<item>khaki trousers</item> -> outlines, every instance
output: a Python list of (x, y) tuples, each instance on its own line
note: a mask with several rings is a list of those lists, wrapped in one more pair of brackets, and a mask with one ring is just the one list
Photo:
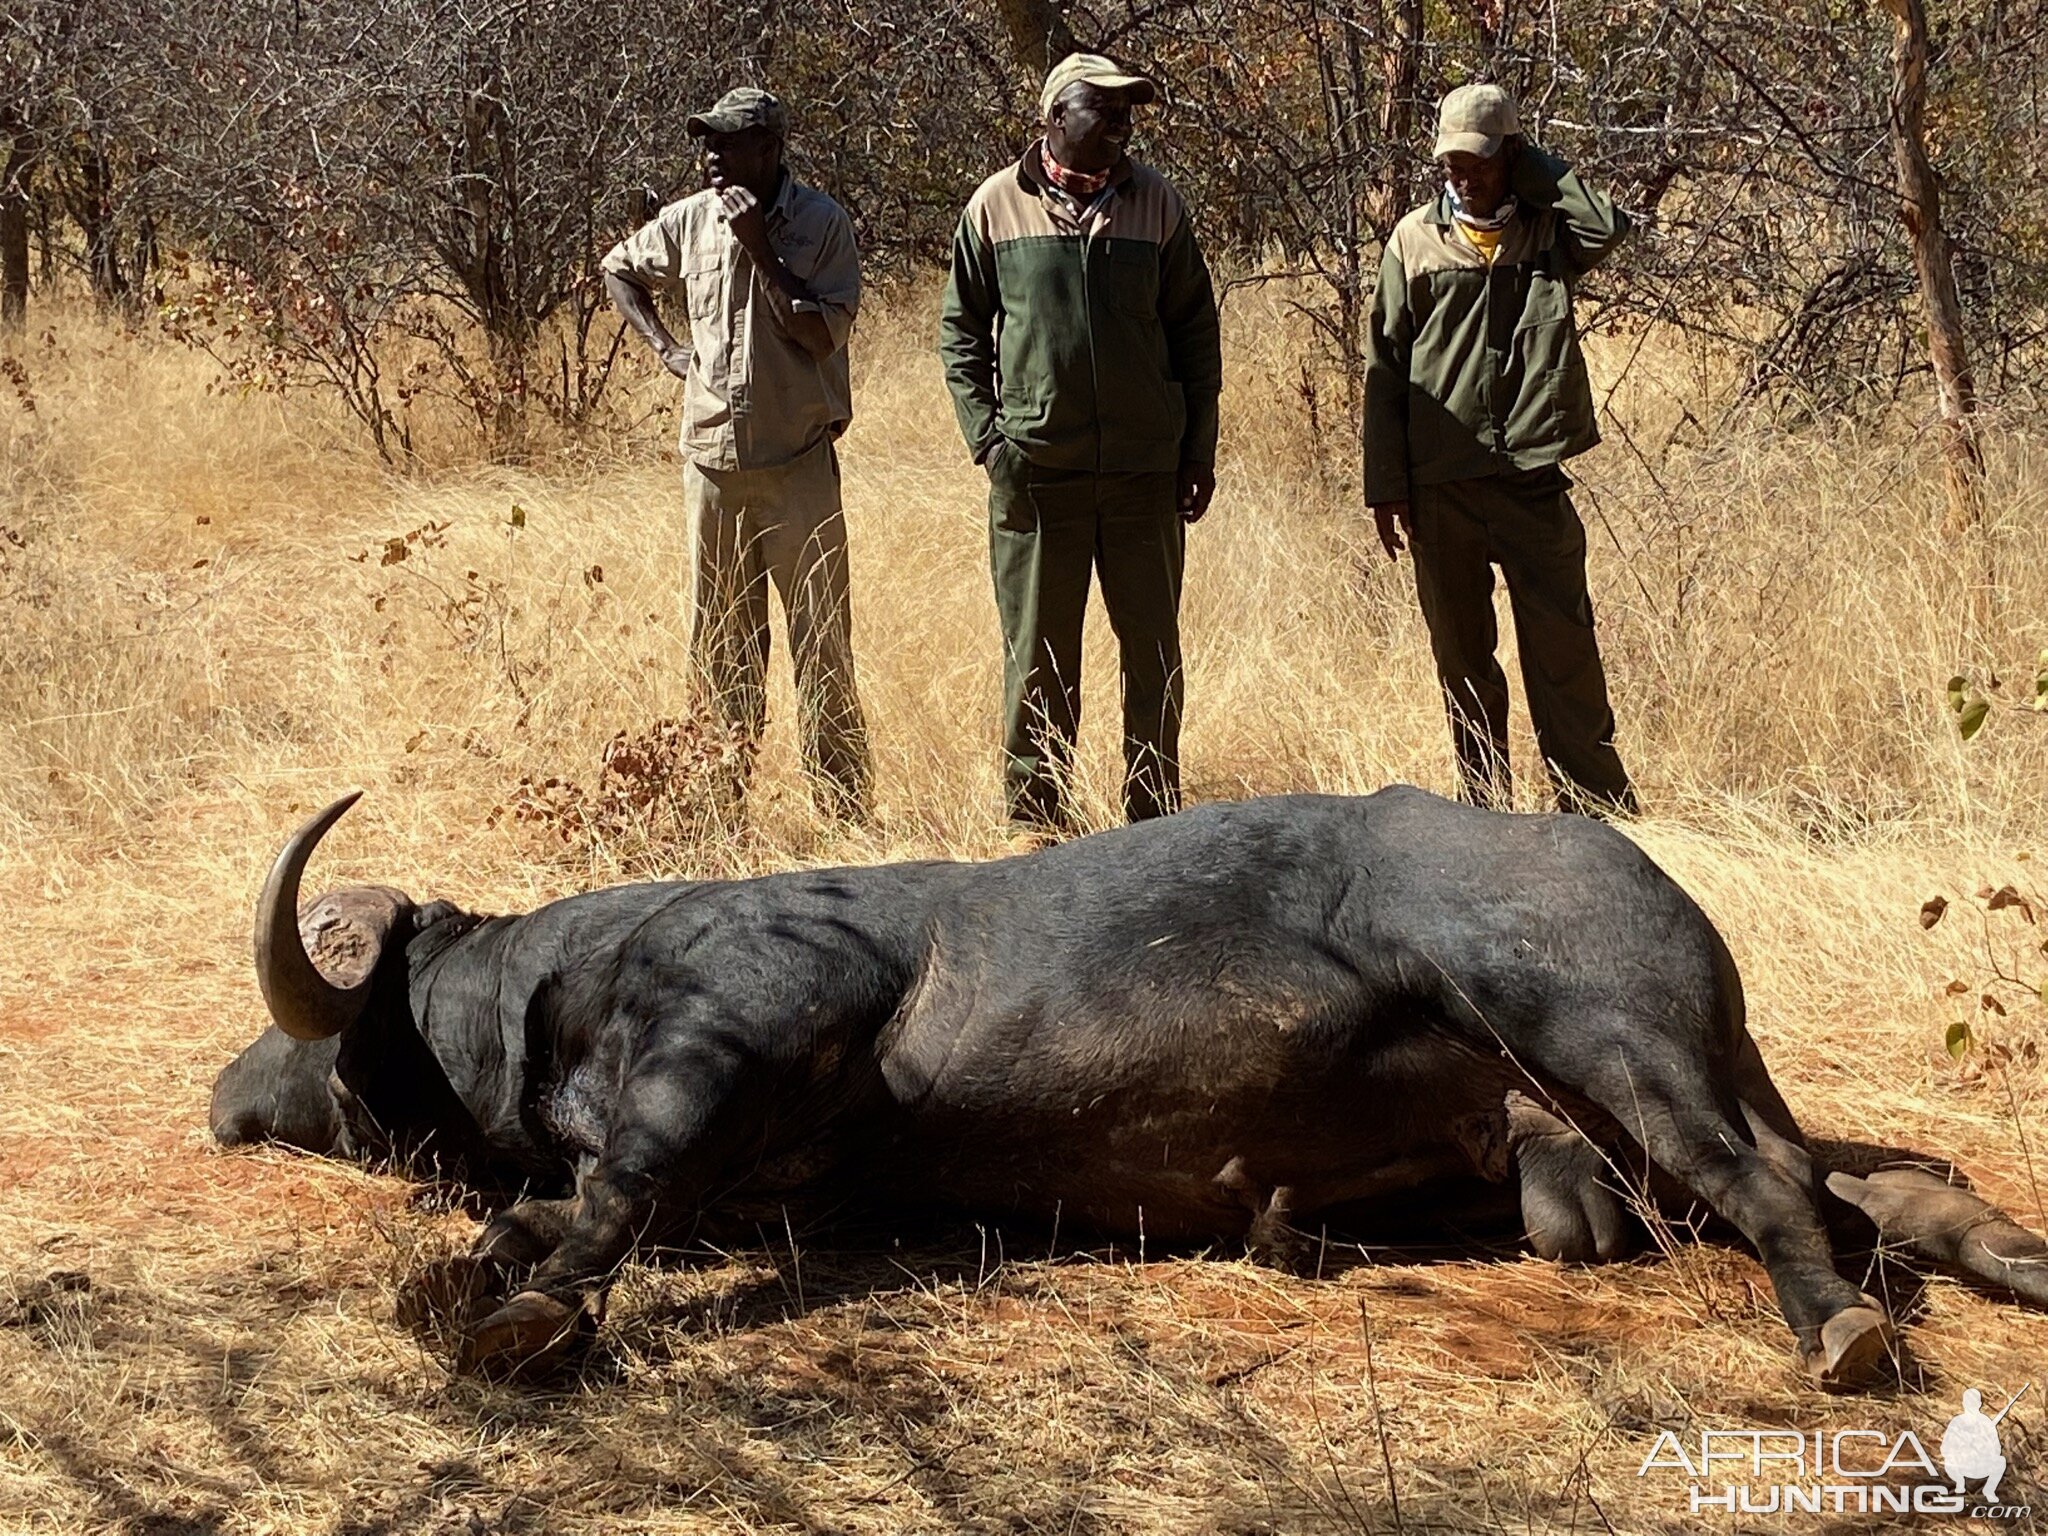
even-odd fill
[(695, 601), (692, 632), (692, 662), (725, 721), (757, 741), (766, 721), (766, 672), (770, 647), (768, 589), (771, 581), (781, 598), (790, 636), (804, 758), (819, 805), (830, 814), (856, 817), (866, 812), (871, 771), (866, 729), (856, 690), (851, 641), (847, 555), (836, 452), (829, 438), (787, 464), (765, 469), (714, 471), (686, 462), (683, 475), (686, 510), (696, 537)]
[(1585, 530), (1568, 496), (1569, 477), (1558, 467), (1414, 487), (1412, 494), (1414, 574), (1450, 721), (1465, 799), (1506, 804), (1511, 794), (1508, 754), (1508, 691), (1497, 657), (1493, 566), (1500, 566), (1508, 589), (1532, 726), (1562, 809), (1634, 812), (1637, 798), (1613, 743), (1615, 729), (1587, 586)]

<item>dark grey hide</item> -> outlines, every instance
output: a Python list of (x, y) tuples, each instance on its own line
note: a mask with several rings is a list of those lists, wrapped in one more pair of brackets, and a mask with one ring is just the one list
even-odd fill
[[(530, 1274), (520, 1295), (482, 1324), (475, 1362), (538, 1353), (634, 1243), (687, 1230), (706, 1212), (823, 1211), (870, 1201), (1085, 1225), (1101, 1233), (1276, 1243), (1323, 1213), (1449, 1180), (1516, 1181), (1537, 1251), (1590, 1261), (1620, 1246), (1630, 1167), (1723, 1216), (1760, 1251), (1808, 1368), (1831, 1385), (1867, 1377), (1891, 1339), (1882, 1309), (1833, 1267), (1817, 1171), (1744, 1026), (1741, 985), (1726, 945), (1699, 907), (1624, 835), (1583, 817), (1500, 815), (1397, 787), (1365, 798), (1294, 796), (1215, 805), (989, 864), (919, 863), (605, 889), (510, 918), (402, 905), (370, 950), (375, 975), (350, 994), (334, 1050), (268, 1033), (226, 1071), (214, 1096), (214, 1126), (225, 1141), (272, 1137), (316, 1150), (427, 1150), (477, 1180), (560, 1187), (566, 1198), (518, 1204), (487, 1228), (479, 1252)], [(346, 801), (304, 829), (272, 874), (278, 953), (288, 960), (299, 867)]]

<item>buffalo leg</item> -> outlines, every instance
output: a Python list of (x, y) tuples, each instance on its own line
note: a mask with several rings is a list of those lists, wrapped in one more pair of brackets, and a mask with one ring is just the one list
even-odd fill
[(1761, 1156), (1818, 1201), (1820, 1190), (1818, 1174), (1803, 1134), (1771, 1079), (1755, 1043), (1744, 1031), (1738, 1052), (1735, 1074), (1740, 1109)]
[(616, 1268), (657, 1223), (696, 1207), (739, 1141), (742, 1070), (737, 1057), (701, 1038), (638, 1061), (622, 1087), (604, 1150), (582, 1177), (554, 1247), (536, 1267), (526, 1287), (479, 1324), (462, 1354), (461, 1367), (490, 1375), (519, 1374), (543, 1368), (564, 1357), (590, 1331)]
[(2048, 1243), (1973, 1193), (1920, 1168), (1883, 1169), (1862, 1179), (1840, 1171), (1827, 1176), (1828, 1189), (1869, 1216), (1884, 1240), (1898, 1244), (1946, 1269), (1958, 1270), (2001, 1287), (2034, 1305), (2048, 1307)]
[[(1920, 1168), (1881, 1169), (1864, 1179), (1842, 1171), (1826, 1174), (1825, 1190), (1863, 1213), (1885, 1242), (1897, 1244), (1940, 1266), (1993, 1283), (2038, 1306), (2048, 1307), (2048, 1243), (1967, 1189)], [(1737, 1075), (1746, 1118), (1757, 1134), (1759, 1149), (1783, 1161), (1806, 1185), (1815, 1185), (1819, 1175), (1786, 1105), (1770, 1082), (1754, 1042), (1745, 1038)]]
[(534, 1267), (550, 1256), (563, 1243), (574, 1220), (579, 1201), (573, 1197), (562, 1199), (523, 1199), (491, 1219), (477, 1239), (472, 1251), (476, 1257), (507, 1265)]
[(437, 1333), (451, 1329), (461, 1336), (479, 1313), (500, 1306), (515, 1275), (532, 1268), (553, 1252), (565, 1235), (576, 1205), (574, 1200), (527, 1199), (494, 1216), (467, 1253), (432, 1262), (408, 1279), (400, 1298), (400, 1319), (418, 1332)]
[(1541, 1257), (1571, 1263), (1605, 1263), (1633, 1249), (1639, 1233), (1614, 1185), (1615, 1174), (1602, 1150), (1575, 1128), (1519, 1091), (1507, 1094), (1508, 1137), (1519, 1185), (1524, 1233), (1533, 1250)]
[[(1783, 1103), (1722, 1108), (1724, 1096), (1703, 1067), (1691, 1070), (1680, 1060), (1622, 1048), (1582, 1089), (1635, 1136), (1653, 1160), (1737, 1229), (1756, 1248), (1770, 1275), (1782, 1315), (1796, 1336), (1805, 1368), (1823, 1387), (1859, 1386), (1870, 1378), (1892, 1345), (1892, 1329), (1881, 1305), (1839, 1274), (1819, 1211), (1804, 1148), (1772, 1126)], [(1787, 1113), (1783, 1123), (1797, 1135)]]

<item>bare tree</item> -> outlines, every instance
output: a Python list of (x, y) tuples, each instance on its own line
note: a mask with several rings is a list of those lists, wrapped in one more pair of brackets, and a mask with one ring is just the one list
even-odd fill
[(995, 8), (1009, 40), (1012, 54), (1034, 88), (1060, 59), (1080, 48), (1080, 44), (1067, 18), (1066, 7), (1057, 0), (995, 0)]
[(388, 454), (405, 457), (423, 401), (452, 401), (492, 452), (519, 454), (538, 412), (576, 430), (601, 421), (614, 364), (632, 367), (596, 281), (596, 262), (628, 226), (644, 185), (678, 196), (696, 184), (683, 116), (738, 82), (776, 88), (792, 106), (794, 164), (851, 208), (873, 274), (943, 257), (963, 197), (1026, 140), (1042, 69), (1077, 41), (1148, 68), (1166, 88), (1140, 149), (1174, 179), (1236, 279), (1307, 278), (1289, 292), (1341, 369), (1354, 370), (1377, 244), (1434, 182), (1427, 169), (1429, 105), (1450, 85), (1486, 74), (1518, 91), (1530, 129), (1637, 213), (1642, 234), (1596, 276), (1584, 313), (1596, 326), (1678, 326), (1749, 357), (1750, 399), (1776, 411), (1832, 412), (1887, 399), (1944, 365), (1918, 346), (1918, 210), (1936, 215), (1958, 348), (1995, 393), (2048, 375), (2048, 185), (2023, 153), (2048, 70), (2038, 46), (2048, 0), (2002, 0), (1964, 12), (1918, 55), (1921, 191), (1869, 169), (1896, 150), (1892, 71), (1829, 0), (1618, 0), (1592, 8), (1539, 0), (1053, 0), (297, 0), (287, 9), (237, 0), (163, 0), (147, 14), (16, 0), (0, 23), (0, 290), (19, 311), (38, 217), (46, 256), (108, 294), (133, 289), (159, 247), (185, 253), (169, 319), (257, 386), (334, 389)]
[(1379, 181), (1371, 193), (1370, 211), (1374, 227), (1383, 240), (1409, 205), (1412, 183), (1411, 160), (1400, 152), (1415, 136), (1417, 99), (1426, 14), (1422, 0), (1393, 0), (1384, 14), (1375, 8), (1374, 21), (1384, 18), (1380, 34), (1381, 90), (1378, 125), (1381, 140), (1395, 151), (1386, 156)]
[(30, 285), (30, 222), (34, 173), (39, 158), (36, 131), (11, 107), (0, 110), (0, 132), (7, 139), (4, 160), (0, 160), (0, 323), (17, 328), (25, 322)]
[(25, 320), (30, 288), (29, 241), (36, 175), (42, 159), (44, 105), (51, 68), (48, 16), (37, 6), (25, 5), (9, 12), (0, 37), (0, 133), (5, 139), (4, 156), (0, 156), (0, 324), (18, 328)]
[(1925, 146), (1928, 49), (1927, 20), (1923, 0), (1884, 0), (1895, 20), (1891, 130), (1898, 175), (1901, 217), (1911, 241), (1914, 262), (1927, 317), (1928, 342), (1943, 423), (1948, 502), (1948, 528), (1958, 532), (1980, 520), (1982, 461), (1974, 424), (1975, 388), (1949, 246), (1942, 224), (1939, 185)]

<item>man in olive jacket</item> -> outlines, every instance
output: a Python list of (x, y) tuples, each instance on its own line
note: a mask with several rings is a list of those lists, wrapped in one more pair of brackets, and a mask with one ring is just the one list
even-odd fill
[(989, 478), (991, 561), (1005, 650), (1005, 800), (1019, 842), (1043, 841), (1069, 829), (1066, 782), (1079, 718), (1082, 629), (1091, 574), (1098, 572), (1121, 654), (1126, 816), (1135, 821), (1178, 808), (1182, 682), (1178, 623), (1185, 527), (1204, 515), (1213, 492), (1220, 371), (1219, 324), (1211, 282), (1180, 197), (1160, 176), (1125, 155), (1133, 108), (1155, 99), (1154, 83), (1096, 55), (1073, 54), (1052, 70), (1040, 99), (1045, 135), (975, 191), (958, 226), (939, 344), (962, 435)]
[(1598, 442), (1590, 385), (1573, 320), (1573, 287), (1617, 246), (1629, 228), (1628, 217), (1559, 161), (1521, 138), (1515, 104), (1498, 86), (1468, 84), (1443, 98), (1435, 154), (1446, 170), (1446, 191), (1399, 222), (1384, 251), (1368, 338), (1364, 438), (1366, 498), (1390, 558), (1411, 541), (1417, 589), (1445, 698), (1465, 797), (1481, 802), (1509, 799), (1506, 680), (1496, 659), (1493, 564), (1500, 565), (1508, 587), (1532, 723), (1561, 808), (1603, 814), (1636, 810), (1635, 793), (1613, 744), (1615, 724), (1595, 635), (1585, 569), (1585, 538), (1561, 463)]

